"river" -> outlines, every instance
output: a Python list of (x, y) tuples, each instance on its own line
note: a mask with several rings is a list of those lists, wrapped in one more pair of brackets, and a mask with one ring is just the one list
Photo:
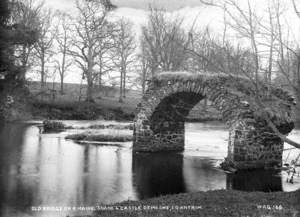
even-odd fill
[[(234, 189), (246, 191), (293, 191), (300, 188), (300, 178), (296, 177), (294, 184), (287, 183), (285, 172), (260, 171), (240, 172), (233, 174), (227, 174), (217, 167), (227, 154), (228, 131), (225, 125), (215, 122), (208, 123), (186, 123), (186, 134), (185, 149), (184, 153), (146, 154), (132, 154), (132, 142), (124, 143), (121, 147), (111, 146), (80, 145), (63, 138), (68, 134), (79, 131), (71, 130), (65, 132), (49, 134), (41, 134), (36, 123), (16, 123), (0, 126), (0, 215), (6, 217), (46, 216), (57, 217), (78, 214), (72, 211), (56, 212), (41, 212), (31, 211), (32, 207), (43, 206), (94, 206), (99, 203), (108, 204), (128, 200), (138, 200), (168, 194), (225, 189)], [(67, 125), (81, 127), (103, 122), (77, 121), (64, 121)], [(299, 151), (284, 151), (283, 161), (289, 161), (297, 156)], [(294, 130), (289, 137), (294, 139), (300, 138), (300, 130)], [(112, 130), (103, 130), (104, 133), (112, 133)], [(121, 133), (133, 133), (128, 130)], [(284, 148), (290, 148), (286, 144)]]

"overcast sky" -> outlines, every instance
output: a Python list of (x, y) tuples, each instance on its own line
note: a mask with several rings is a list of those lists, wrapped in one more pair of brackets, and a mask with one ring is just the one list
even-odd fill
[[(200, 0), (112, 0), (112, 3), (120, 7), (127, 7), (139, 9), (147, 9), (150, 4), (155, 6), (164, 8), (171, 11), (179, 9), (184, 7), (191, 6), (189, 7), (199, 6), (201, 5)], [(47, 4), (48, 4), (56, 8), (70, 8), (75, 2), (75, 0), (46, 0)]]
[(189, 6), (192, 7), (201, 5), (200, 0), (112, 0), (113, 3), (118, 6), (123, 7), (129, 7), (141, 9), (147, 9), (150, 4), (153, 5), (160, 7), (162, 7), (168, 10), (174, 10)]

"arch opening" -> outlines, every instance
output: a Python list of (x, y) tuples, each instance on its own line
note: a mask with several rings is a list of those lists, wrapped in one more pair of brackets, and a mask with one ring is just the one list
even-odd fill
[(151, 130), (155, 133), (163, 133), (167, 131), (175, 131), (178, 129), (182, 128), (182, 123), (184, 123), (191, 110), (203, 99), (205, 98), (203, 95), (195, 93), (189, 92), (177, 92), (179, 93), (172, 94), (164, 98), (155, 109), (153, 113), (150, 118), (150, 122)]

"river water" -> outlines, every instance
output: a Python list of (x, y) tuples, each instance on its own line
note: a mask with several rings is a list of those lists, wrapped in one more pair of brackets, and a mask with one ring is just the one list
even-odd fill
[[(239, 172), (235, 174), (227, 174), (217, 167), (227, 154), (228, 131), (225, 125), (211, 121), (210, 123), (186, 123), (186, 134), (185, 149), (183, 153), (138, 154), (132, 155), (131, 143), (123, 143), (121, 147), (111, 146), (80, 145), (63, 138), (68, 134), (80, 131), (81, 130), (71, 130), (66, 132), (50, 134), (41, 134), (37, 124), (29, 123), (17, 123), (0, 126), (0, 216), (15, 217), (37, 216), (41, 217), (45, 216), (57, 217), (77, 214), (82, 212), (65, 211), (61, 212), (40, 212), (32, 211), (32, 207), (41, 206), (94, 206), (100, 203), (107, 204), (128, 200), (138, 200), (168, 194), (225, 189), (234, 189), (246, 191), (293, 191), (300, 188), (300, 177), (296, 177), (294, 184), (286, 183), (286, 172), (258, 171)], [(65, 121), (67, 125), (81, 127), (104, 122), (70, 121)], [(289, 162), (296, 157), (299, 151), (284, 151), (283, 162)], [(103, 133), (116, 133), (129, 134), (133, 132), (127, 130), (119, 131), (103, 130)], [(300, 140), (300, 130), (294, 130), (289, 137)], [(284, 148), (291, 148), (286, 144)]]

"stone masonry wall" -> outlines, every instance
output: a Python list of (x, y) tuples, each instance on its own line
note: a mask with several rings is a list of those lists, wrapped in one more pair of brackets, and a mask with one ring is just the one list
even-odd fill
[(228, 148), (228, 155), (227, 160), (234, 163), (235, 167), (241, 169), (255, 168), (266, 167), (271, 167), (275, 165), (280, 166), (282, 162), (283, 141), (272, 133), (269, 128), (261, 129), (255, 127), (253, 123), (248, 123), (244, 120), (237, 120), (236, 123), (231, 126), (230, 131), (230, 136)]

